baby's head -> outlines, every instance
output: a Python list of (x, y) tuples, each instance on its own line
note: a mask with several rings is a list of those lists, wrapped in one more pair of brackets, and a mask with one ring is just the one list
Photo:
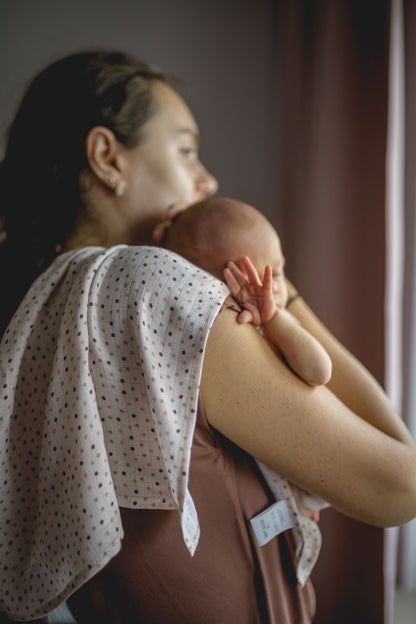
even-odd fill
[[(235, 199), (220, 197), (212, 197), (194, 204), (178, 216), (167, 232), (166, 247), (188, 259), (194, 264), (223, 280), (223, 271), (230, 260), (236, 261), (248, 255), (262, 279), (266, 265), (271, 265), (274, 278), (279, 285), (279, 293), (283, 290), (287, 293), (284, 278), (284, 261), (279, 238), (275, 229), (262, 213), (250, 205)], [(284, 300), (276, 303), (282, 306), (286, 304)]]

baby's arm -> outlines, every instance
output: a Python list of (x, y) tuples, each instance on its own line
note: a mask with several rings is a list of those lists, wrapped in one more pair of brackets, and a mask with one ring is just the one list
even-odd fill
[(320, 343), (289, 314), (278, 308), (271, 320), (263, 325), (266, 337), (272, 344), (278, 347), (287, 363), (294, 372), (309, 385), (313, 386), (326, 384), (330, 380), (332, 371), (332, 363), (330, 357)]
[(245, 309), (239, 316), (239, 322), (252, 322), (256, 325), (262, 326), (268, 339), (281, 353), (288, 365), (299, 377), (311, 386), (326, 384), (331, 377), (332, 367), (331, 359), (321, 344), (292, 317), (276, 306), (273, 293), (271, 268), (266, 266), (263, 282), (248, 257), (244, 257), (237, 264), (230, 262), (224, 272), (224, 277), (233, 295)]

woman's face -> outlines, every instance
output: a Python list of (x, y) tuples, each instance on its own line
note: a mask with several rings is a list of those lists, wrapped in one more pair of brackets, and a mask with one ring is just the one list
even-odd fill
[(199, 138), (197, 125), (189, 109), (181, 97), (169, 86), (156, 80), (153, 86), (155, 112), (143, 127), (141, 141), (137, 147), (125, 150), (125, 167), (126, 195), (128, 210), (126, 218), (131, 219), (131, 225), (138, 228), (147, 223), (155, 223), (164, 218), (168, 209), (173, 205), (187, 206), (216, 192), (218, 187), (216, 179), (207, 171), (200, 161), (198, 155)]

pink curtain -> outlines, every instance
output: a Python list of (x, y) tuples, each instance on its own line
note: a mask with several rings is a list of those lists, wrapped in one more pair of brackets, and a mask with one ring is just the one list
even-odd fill
[[(383, 385), (384, 380), (385, 222), (385, 169), (387, 133), (390, 0), (288, 0), (282, 0), (277, 3), (277, 49), (279, 104), (279, 157), (278, 170), (279, 204), (276, 221), (285, 249), (288, 275), (303, 293), (311, 306), (341, 340), (369, 369)], [(384, 619), (383, 531), (351, 520), (331, 509), (322, 513), (323, 549), (313, 576), (318, 602), (316, 624), (380, 624)]]

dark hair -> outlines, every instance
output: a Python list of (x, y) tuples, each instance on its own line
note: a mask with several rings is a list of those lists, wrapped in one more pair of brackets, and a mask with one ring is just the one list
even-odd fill
[(63, 247), (83, 209), (79, 184), (80, 173), (88, 167), (85, 148), (85, 138), (92, 127), (102, 125), (111, 129), (117, 139), (129, 148), (139, 144), (141, 129), (152, 113), (152, 81), (157, 80), (167, 82), (167, 78), (158, 67), (143, 63), (124, 53), (107, 51), (92, 51), (72, 54), (57, 61), (38, 74), (29, 86), (8, 132), (5, 157), (0, 166), (0, 186), (2, 190), (0, 212), (0, 265), (2, 274), (6, 271), (12, 272), (23, 266), (18, 279), (16, 273), (5, 285), (2, 277), (2, 303), (0, 317), (0, 335), (25, 291), (38, 274), (49, 264)]

